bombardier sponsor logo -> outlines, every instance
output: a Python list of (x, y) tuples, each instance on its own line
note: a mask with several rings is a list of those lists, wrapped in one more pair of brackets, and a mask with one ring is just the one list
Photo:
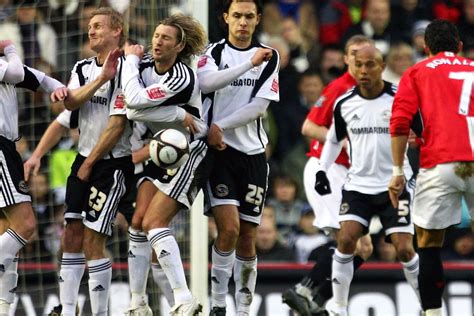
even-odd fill
[(354, 135), (367, 134), (390, 134), (389, 127), (363, 127), (357, 128), (353, 127), (352, 129), (351, 127), (351, 131)]
[(95, 96), (95, 95), (91, 98), (90, 102), (95, 104), (106, 105), (107, 105), (108, 101), (108, 98), (100, 96)]
[(255, 86), (255, 84), (257, 80), (255, 79), (250, 79), (247, 78), (243, 79), (238, 79), (234, 80), (231, 84), (231, 86)]

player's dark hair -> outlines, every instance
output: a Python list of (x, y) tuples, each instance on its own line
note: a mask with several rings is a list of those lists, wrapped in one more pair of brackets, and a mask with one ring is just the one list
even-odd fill
[(178, 32), (177, 37), (178, 43), (184, 43), (185, 45), (183, 50), (178, 54), (178, 58), (184, 61), (188, 61), (191, 56), (198, 56), (203, 52), (205, 47), (207, 43), (207, 36), (205, 31), (203, 27), (198, 20), (191, 16), (180, 14), (174, 14), (169, 17), (162, 20), (159, 24), (163, 25), (172, 26), (176, 28)]
[(424, 40), (425, 38), (425, 44), (428, 48), (431, 54), (435, 55), (440, 52), (446, 51), (450, 52), (457, 53), (459, 49), (460, 36), (457, 28), (454, 24), (448, 21), (438, 19), (431, 22), (427, 27), (425, 31)]

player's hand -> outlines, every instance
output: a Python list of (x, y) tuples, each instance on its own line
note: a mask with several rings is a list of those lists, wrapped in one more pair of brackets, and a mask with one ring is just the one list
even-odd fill
[(7, 46), (12, 45), (14, 45), (13, 41), (8, 39), (4, 40), (0, 40), (0, 54), (4, 54), (4, 50)]
[(258, 48), (257, 50), (251, 59), (252, 64), (255, 66), (260, 66), (263, 62), (268, 61), (271, 59), (273, 53), (271, 49), (267, 48)]
[(402, 175), (398, 176), (392, 176), (392, 177), (390, 181), (388, 189), (389, 191), (389, 196), (392, 204), (394, 208), (398, 208), (399, 197), (403, 191), (403, 190), (405, 186), (405, 177)]
[(77, 173), (77, 177), (82, 181), (84, 182), (88, 182), (92, 169), (92, 167), (89, 167), (89, 165), (85, 163), (83, 163), (79, 169)]
[(198, 129), (193, 116), (187, 112), (186, 111), (185, 117), (182, 123), (183, 126), (187, 128), (188, 128), (191, 133), (196, 134), (198, 131)]
[(50, 96), (50, 100), (54, 103), (64, 101), (68, 94), (69, 89), (68, 91), (67, 87), (61, 87), (52, 92)]
[(102, 70), (101, 75), (104, 80), (108, 81), (112, 79), (116, 76), (117, 72), (117, 68), (119, 63), (119, 59), (122, 54), (122, 52), (120, 49), (116, 48), (110, 52), (109, 53), (102, 67)]
[(225, 149), (228, 146), (224, 143), (223, 138), (223, 132), (221, 128), (215, 124), (212, 124), (209, 129), (208, 131), (207, 142), (208, 140), (208, 145), (220, 151)]
[(330, 183), (328, 179), (325, 171), (319, 170), (316, 174), (315, 190), (321, 195), (326, 195), (331, 193), (332, 191), (331, 190)]
[(143, 57), (144, 53), (144, 46), (142, 45), (137, 44), (135, 45), (125, 45), (124, 48), (124, 52), (126, 56), (131, 55), (135, 55), (141, 59)]
[(33, 155), (24, 163), (24, 175), (25, 181), (29, 181), (30, 176), (32, 173), (34, 177), (37, 175), (41, 165), (41, 160), (40, 158)]

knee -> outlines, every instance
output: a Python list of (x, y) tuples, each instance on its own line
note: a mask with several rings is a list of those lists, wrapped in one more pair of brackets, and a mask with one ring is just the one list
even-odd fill
[(82, 251), (83, 240), (84, 236), (84, 226), (80, 220), (70, 220), (67, 224), (64, 232), (63, 249), (64, 252), (73, 252), (73, 253)]
[(143, 216), (133, 216), (131, 223), (131, 227), (136, 230), (141, 231), (144, 229), (143, 226)]
[(368, 241), (364, 241), (360, 240), (357, 244), (355, 252), (356, 254), (365, 260), (366, 260), (372, 255), (373, 251), (373, 247), (372, 242)]
[(36, 226), (37, 224), (36, 219), (34, 215), (30, 216), (32, 217), (29, 217), (23, 221), (22, 222), (22, 228), (21, 232), (18, 232), (20, 235), (21, 236), (27, 240), (30, 240), (36, 232)]
[(356, 246), (356, 242), (358, 241), (351, 236), (346, 234), (341, 234), (338, 239), (338, 247), (339, 251), (345, 254), (347, 254), (354, 253)]
[(104, 245), (103, 239), (99, 233), (94, 232), (90, 232), (84, 235), (84, 241), (83, 246), (84, 250), (84, 254), (87, 260), (90, 260), (104, 258), (105, 256), (104, 252), (105, 248), (105, 243)]
[(415, 254), (413, 246), (409, 244), (399, 244), (397, 247), (397, 256), (399, 260), (403, 262), (407, 262), (411, 260)]
[(219, 230), (217, 240), (218, 238), (219, 242), (224, 244), (229, 247), (234, 248), (236, 244), (239, 237), (240, 229), (239, 225), (225, 225), (227, 226), (223, 227)]

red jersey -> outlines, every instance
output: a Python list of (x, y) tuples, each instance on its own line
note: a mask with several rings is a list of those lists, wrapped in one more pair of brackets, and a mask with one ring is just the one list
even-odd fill
[(402, 78), (393, 104), (390, 128), (392, 136), (401, 135), (408, 135), (409, 128), (414, 114), (420, 109), (423, 122), (423, 136), (424, 142), (420, 149), (420, 167), (425, 168), (432, 168), (438, 164), (457, 161), (474, 161), (474, 105), (472, 92), (474, 80), (474, 61), (456, 55), (450, 52), (442, 52), (433, 57), (420, 62), (406, 71)]
[[(318, 125), (327, 127), (329, 129), (332, 123), (333, 117), (333, 111), (335, 100), (351, 88), (356, 85), (355, 79), (347, 71), (345, 74), (334, 80), (330, 84), (324, 88), (320, 97), (312, 108), (307, 116), (307, 119)], [(323, 147), (323, 143), (313, 139), (310, 145), (310, 150), (307, 156), (320, 158)], [(349, 159), (347, 152), (343, 149), (335, 162), (348, 167), (350, 166)]]

